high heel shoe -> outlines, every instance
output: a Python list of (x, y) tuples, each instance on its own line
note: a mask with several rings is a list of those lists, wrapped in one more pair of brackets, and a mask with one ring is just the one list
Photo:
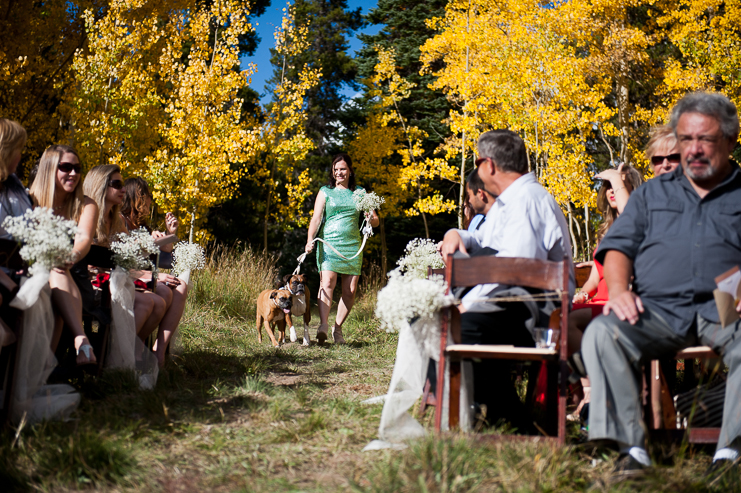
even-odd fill
[(328, 324), (320, 324), (320, 325), (317, 330), (317, 340), (319, 345), (321, 345), (327, 340), (328, 336), (328, 328), (329, 330)]
[(333, 328), (332, 334), (335, 346), (336, 345), (342, 345), (346, 344), (346, 342), (343, 336), (341, 327), (339, 327), (335, 324)]

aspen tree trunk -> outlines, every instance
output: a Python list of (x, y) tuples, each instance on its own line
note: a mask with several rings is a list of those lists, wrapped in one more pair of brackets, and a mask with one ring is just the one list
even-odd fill
[[(462, 155), (460, 176), (459, 197), (458, 228), (462, 229), (464, 222), (463, 213), (466, 193), (465, 186), (466, 175), (465, 174), (466, 152), (465, 144), (466, 134), (465, 129), (462, 130), (461, 145), (461, 153)], [(468, 74), (470, 70), (470, 65), (469, 61), (470, 49), (467, 38), (466, 43), (466, 74)], [(468, 35), (470, 25), (470, 17), (471, 1), (469, 0), (469, 6), (467, 14), (467, 22), (466, 31)], [(467, 111), (464, 111), (464, 121), (467, 117)], [(464, 101), (464, 109), (466, 106), (468, 101)], [(426, 235), (429, 239), (429, 234)]]
[(571, 207), (570, 202), (567, 202), (568, 215), (569, 219), (569, 230), (571, 238), (572, 246), (572, 258), (576, 257), (577, 252), (576, 251), (576, 239), (574, 234), (573, 225), (573, 216)]
[(585, 225), (586, 247), (586, 254), (587, 256), (585, 260), (588, 261), (590, 260), (592, 255), (591, 250), (591, 246), (589, 232), (589, 209), (586, 203), (584, 207), (585, 213)]
[(628, 130), (629, 120), (628, 116), (629, 108), (629, 96), (628, 79), (623, 74), (628, 70), (621, 62), (621, 73), (617, 79), (617, 86), (616, 91), (617, 95), (618, 115), (620, 131), (620, 161), (627, 164), (630, 162), (631, 157), (628, 144)]
[(386, 275), (387, 271), (387, 247), (385, 229), (384, 218), (379, 215), (380, 225), (381, 249), (382, 258), (381, 259), (382, 264), (381, 266), (383, 275)]
[(276, 163), (273, 159), (273, 167), (272, 167), (267, 189), (268, 189), (268, 193), (266, 201), (266, 208), (265, 212), (263, 233), (264, 237), (264, 251), (267, 252), (268, 248), (268, 225), (271, 202), (272, 192), (272, 187), (276, 170)]

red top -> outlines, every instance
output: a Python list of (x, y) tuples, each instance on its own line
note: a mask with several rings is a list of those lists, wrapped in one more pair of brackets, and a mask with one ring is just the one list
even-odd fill
[(604, 278), (603, 267), (601, 263), (596, 260), (596, 257), (594, 261), (599, 275), (599, 281), (597, 291), (593, 298), (589, 301), (594, 302), (602, 302), (602, 304), (609, 300), (608, 290)]

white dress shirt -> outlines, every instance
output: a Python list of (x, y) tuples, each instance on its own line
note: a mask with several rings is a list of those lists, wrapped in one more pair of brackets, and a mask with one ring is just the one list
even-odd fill
[[(471, 255), (481, 248), (488, 247), (496, 250), (499, 257), (517, 257), (556, 261), (566, 260), (572, 264), (570, 239), (566, 220), (560, 208), (554, 199), (537, 181), (533, 173), (528, 173), (515, 180), (497, 199), (487, 214), (484, 223), (478, 230), (473, 231), (457, 230), (466, 248)], [(473, 287), (462, 299), (462, 303), (467, 311), (478, 312), (486, 312), (498, 310), (494, 305), (475, 301), (492, 297), (497, 292), (507, 287), (497, 284), (487, 284)], [(573, 297), (575, 286), (573, 265), (570, 265), (569, 300)]]

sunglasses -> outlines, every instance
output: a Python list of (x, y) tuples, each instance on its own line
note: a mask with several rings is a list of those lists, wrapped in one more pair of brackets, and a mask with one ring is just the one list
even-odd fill
[(661, 165), (665, 159), (670, 163), (679, 163), (681, 157), (679, 153), (674, 153), (676, 154), (672, 154), (665, 156), (653, 156), (651, 159), (652, 164), (655, 166)]
[(492, 159), (488, 157), (480, 157), (474, 161), (476, 167), (478, 167), (486, 161), (490, 159)]
[(122, 180), (113, 180), (109, 181), (108, 186), (116, 190), (120, 190), (123, 188), (124, 184)]
[(58, 170), (63, 172), (64, 173), (69, 173), (74, 170), (76, 174), (80, 174), (81, 172), (81, 166), (78, 164), (64, 162), (60, 162), (57, 166)]

